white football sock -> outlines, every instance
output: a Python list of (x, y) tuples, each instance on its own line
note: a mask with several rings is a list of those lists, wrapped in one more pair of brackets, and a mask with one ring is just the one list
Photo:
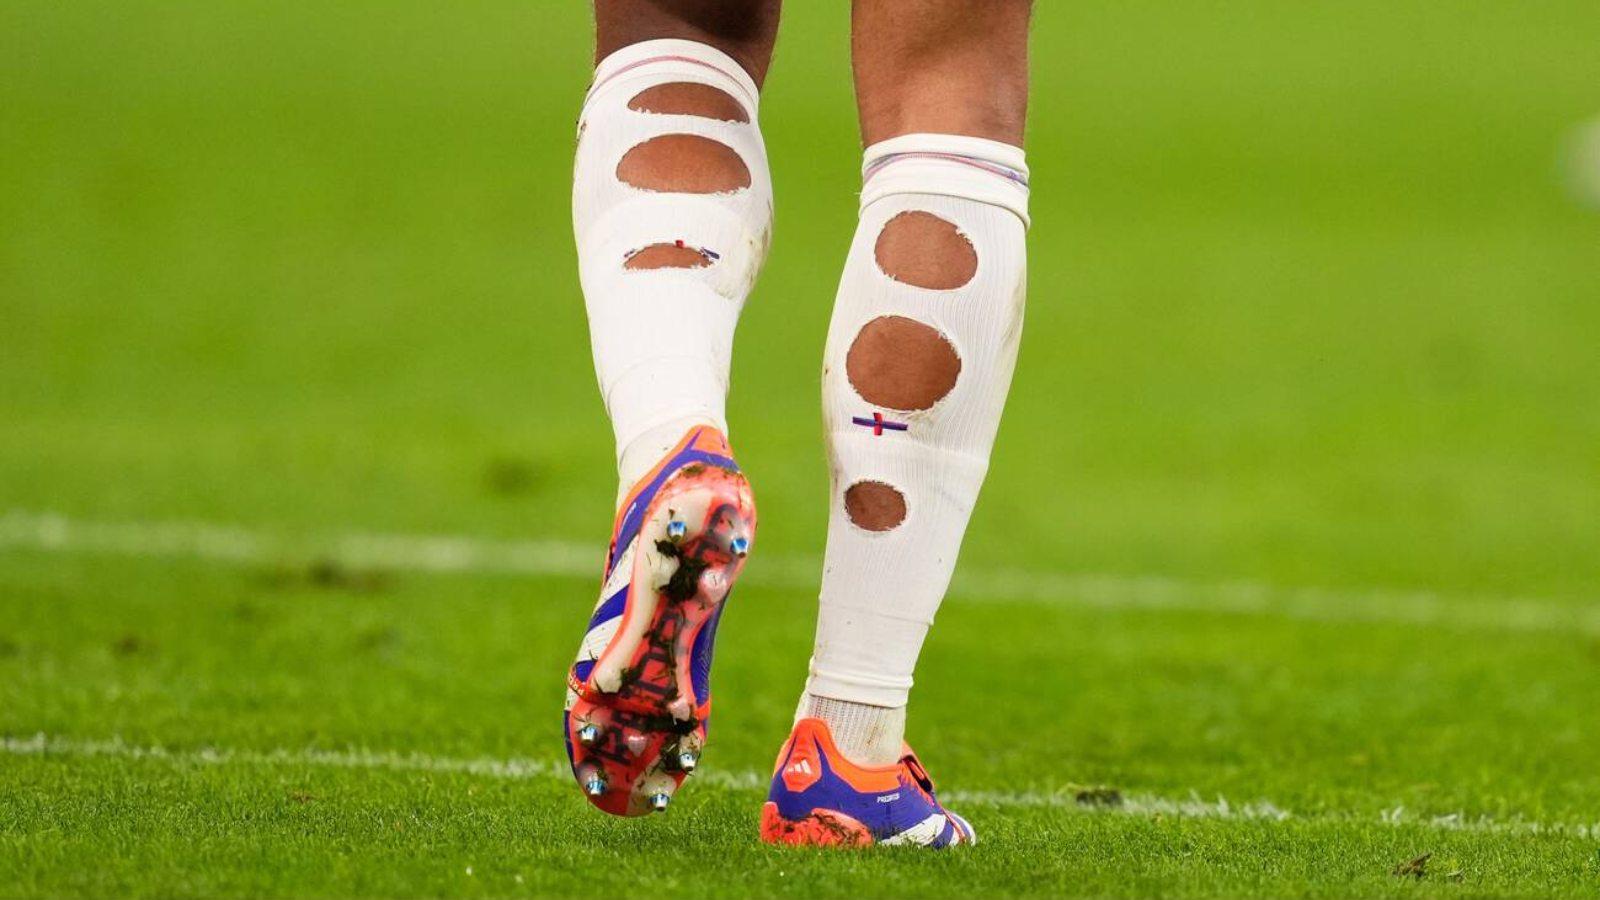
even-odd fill
[(897, 763), (903, 754), (906, 707), (882, 707), (816, 696), (805, 693), (796, 712), (796, 721), (806, 718), (817, 718), (826, 722), (837, 748), (851, 761), (861, 766), (883, 766)]
[[(734, 329), (766, 252), (772, 215), (771, 186), (762, 138), (757, 123), (758, 87), (732, 58), (707, 45), (683, 40), (654, 40), (625, 47), (600, 62), (581, 114), (573, 193), (574, 228), (597, 375), (614, 430), (623, 492), (694, 424), (711, 424), (726, 432), (724, 410)], [(731, 148), (748, 171), (748, 187), (716, 193), (651, 190), (623, 181), (617, 170), (628, 152), (662, 136), (696, 135), (712, 151)], [(643, 92), (658, 86), (684, 83), (712, 87), (736, 102), (747, 122), (629, 108)], [(673, 247), (697, 252), (704, 263), (692, 268), (626, 269), (627, 260), (646, 248)]]
[[(803, 709), (818, 709), (829, 723), (874, 734), (856, 743), (881, 759), (890, 743), (899, 752), (899, 728), (919, 651), (949, 583), (967, 523), (980, 488), (1015, 364), (1024, 304), (1027, 172), (1023, 151), (1015, 146), (964, 136), (911, 134), (877, 144), (866, 150), (860, 224), (843, 275), (830, 328), (823, 375), (824, 409), (832, 469), (832, 502), (816, 641)], [(911, 253), (976, 256), (975, 266), (965, 283), (918, 286), (906, 258), (880, 259), (879, 237), (897, 215), (931, 213), (934, 229), (953, 227), (940, 243), (924, 241)], [(919, 401), (907, 385), (942, 356), (947, 379)], [(857, 346), (893, 349), (899, 363), (874, 366), (870, 354), (856, 358)]]

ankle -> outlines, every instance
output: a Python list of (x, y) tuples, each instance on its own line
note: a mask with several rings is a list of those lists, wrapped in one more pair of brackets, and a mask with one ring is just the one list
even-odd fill
[(617, 498), (618, 507), (625, 500), (639, 480), (653, 469), (669, 451), (673, 449), (690, 429), (697, 426), (708, 426), (722, 430), (723, 425), (704, 415), (691, 415), (668, 421), (650, 428), (633, 438), (619, 451), (618, 458), (619, 488)]
[(902, 757), (907, 707), (885, 707), (817, 696), (807, 693), (802, 695), (796, 718), (816, 718), (827, 724), (835, 744), (848, 760), (862, 766), (881, 766), (894, 764)]

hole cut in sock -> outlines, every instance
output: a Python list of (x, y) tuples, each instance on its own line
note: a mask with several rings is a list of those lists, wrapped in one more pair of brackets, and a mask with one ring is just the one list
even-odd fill
[(662, 269), (687, 269), (702, 268), (710, 265), (712, 261), (700, 250), (689, 246), (681, 242), (659, 243), (647, 246), (628, 257), (624, 264), (624, 269), (632, 271)]
[(846, 513), (852, 524), (867, 531), (882, 532), (892, 530), (904, 522), (907, 514), (907, 506), (905, 498), (901, 491), (887, 483), (876, 481), (859, 481), (849, 487), (844, 493), (844, 502)]
[(881, 316), (862, 327), (846, 354), (847, 379), (860, 396), (870, 404), (888, 409), (914, 411), (930, 408), (954, 388), (961, 370), (961, 359), (948, 338), (933, 326), (902, 316)]
[(686, 115), (728, 122), (749, 124), (750, 118), (744, 107), (728, 93), (712, 86), (693, 82), (671, 82), (650, 87), (635, 95), (628, 103), (629, 110), (648, 113), (672, 115)]
[(693, 134), (668, 134), (651, 138), (629, 149), (618, 163), (616, 175), (620, 181), (640, 189), (659, 192), (705, 194), (726, 193), (750, 188), (752, 175), (737, 151), (727, 145), (712, 139)]
[(976, 249), (954, 224), (930, 212), (908, 211), (897, 214), (885, 224), (875, 243), (875, 259), (880, 271), (899, 282), (931, 290), (954, 290), (967, 284), (975, 277), (978, 261)]

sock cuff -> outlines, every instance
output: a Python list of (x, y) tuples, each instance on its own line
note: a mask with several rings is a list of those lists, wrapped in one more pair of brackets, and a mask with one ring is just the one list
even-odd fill
[[(914, 679), (911, 670), (887, 671), (875, 664), (875, 647), (859, 645), (848, 649), (845, 654), (832, 654), (829, 659), (819, 659), (819, 654), (814, 654), (809, 663), (808, 677), (805, 689), (809, 696), (875, 707), (893, 708), (906, 706)], [(881, 620), (876, 629), (881, 637), (891, 641), (902, 640), (905, 633), (926, 634), (927, 626), (922, 624)]]
[(892, 138), (867, 147), (863, 158), (861, 209), (889, 195), (917, 193), (956, 197), (998, 206), (1014, 213), (1028, 226), (1029, 173), (1023, 148), (1002, 142), (962, 135), (915, 133)]
[(655, 39), (626, 46), (612, 53), (599, 62), (585, 100), (585, 107), (607, 91), (623, 83), (642, 80), (654, 84), (678, 81), (701, 83), (724, 90), (746, 106), (752, 120), (756, 117), (760, 92), (754, 80), (741, 64), (722, 51), (707, 44), (683, 39)]
[(907, 703), (911, 686), (910, 680), (888, 682), (860, 676), (843, 675), (831, 672), (813, 672), (807, 680), (806, 687), (807, 694), (834, 699), (849, 697), (850, 701), (870, 706), (888, 708), (903, 707)]

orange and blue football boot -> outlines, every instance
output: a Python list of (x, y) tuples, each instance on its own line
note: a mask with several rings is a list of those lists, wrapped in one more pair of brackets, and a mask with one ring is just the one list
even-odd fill
[(777, 844), (831, 846), (908, 845), (939, 848), (976, 843), (976, 834), (966, 819), (945, 809), (936, 798), (932, 781), (909, 746), (903, 748), (901, 760), (893, 765), (870, 767), (853, 764), (839, 751), (826, 724), (818, 718), (801, 719), (779, 754), (769, 794), (761, 814), (760, 835), (764, 841)]
[(632, 817), (664, 810), (687, 775), (697, 767), (705, 742), (711, 703), (709, 679), (714, 637), (725, 602), (751, 548), (757, 519), (749, 484), (734, 461), (724, 436), (713, 426), (691, 428), (675, 448), (631, 489), (615, 520), (599, 599), (569, 675), (563, 725), (566, 747), (575, 777), (591, 803), (610, 814)]

